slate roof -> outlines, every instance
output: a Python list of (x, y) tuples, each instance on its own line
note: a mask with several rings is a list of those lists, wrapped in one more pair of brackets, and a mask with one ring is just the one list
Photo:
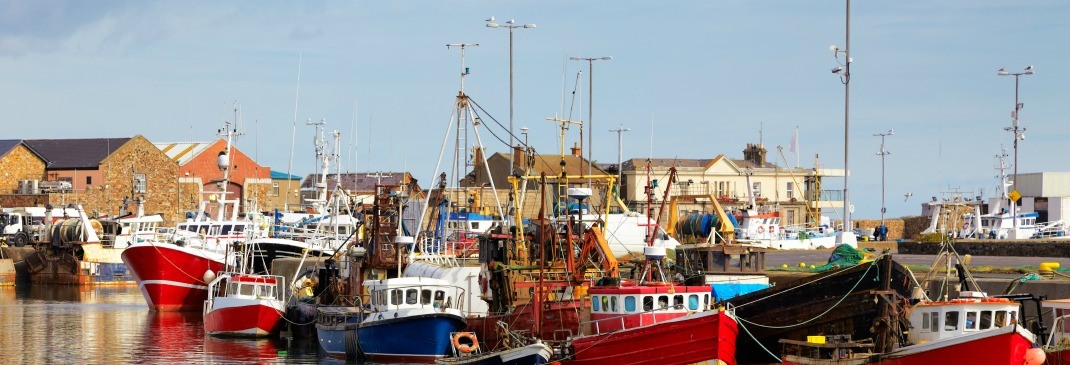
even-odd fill
[[(364, 172), (360, 173), (341, 173), (342, 189), (349, 190), (355, 192), (370, 192), (375, 190), (375, 186), (380, 183), (384, 185), (400, 185), (407, 173), (399, 172), (382, 172), (382, 179), (376, 177), (379, 172)], [(312, 188), (315, 182), (319, 181), (320, 174), (310, 174), (302, 181), (301, 188)], [(334, 189), (337, 182), (336, 175), (332, 173), (327, 175), (327, 190), (330, 191)]]
[(0, 140), (0, 156), (4, 156), (22, 142), (22, 140)]
[(91, 139), (48, 139), (24, 140), (23, 143), (40, 156), (47, 162), (46, 169), (97, 169), (101, 161), (123, 145), (132, 138), (93, 138)]

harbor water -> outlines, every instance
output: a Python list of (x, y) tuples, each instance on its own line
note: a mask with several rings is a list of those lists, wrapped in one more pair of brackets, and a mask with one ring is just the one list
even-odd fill
[(200, 313), (156, 313), (148, 310), (142, 295), (136, 286), (89, 287), (24, 285), (19, 287), (0, 287), (0, 364), (119, 364), (142, 363), (183, 364), (203, 363), (220, 364), (344, 364), (344, 360), (327, 357), (313, 340), (262, 339), (256, 340), (214, 338), (205, 335)]

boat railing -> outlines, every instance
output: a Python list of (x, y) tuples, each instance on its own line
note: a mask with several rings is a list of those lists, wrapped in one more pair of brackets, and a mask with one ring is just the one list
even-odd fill
[(1070, 318), (1070, 314), (1056, 317), (1051, 325), (1052, 331), (1048, 338), (1044, 347), (1046, 349), (1061, 349), (1070, 348), (1070, 334), (1067, 333), (1064, 328), (1067, 317)]
[[(613, 332), (630, 328), (647, 326), (659, 323), (658, 317), (655, 315), (659, 312), (665, 312), (671, 310), (679, 310), (686, 309), (684, 304), (677, 304), (664, 307), (638, 312), (622, 314), (617, 316), (599, 319), (581, 323), (581, 328), (590, 325), (594, 330), (594, 334), (599, 334), (603, 333), (600, 327), (604, 323), (611, 323), (620, 326), (606, 332)], [(633, 317), (639, 320), (638, 326), (628, 327), (625, 320)], [(647, 314), (655, 314), (650, 316), (645, 316)], [(649, 317), (650, 321), (645, 319)]]
[[(375, 290), (380, 293), (378, 294), (386, 297), (379, 300), (385, 300), (388, 304), (382, 304), (372, 303), (373, 308), (377, 308), (376, 312), (381, 312), (385, 310), (395, 310), (417, 308), (426, 309), (429, 307), (438, 311), (445, 311), (446, 309), (455, 308), (463, 313), (465, 305), (466, 291), (463, 287), (451, 285), (437, 285), (415, 284), (413, 285), (405, 285), (391, 286)], [(445, 298), (441, 300), (434, 299), (433, 294), (436, 289), (442, 289), (451, 287), (454, 291), (454, 295), (447, 294)], [(409, 303), (404, 292), (409, 289), (417, 289), (417, 298), (415, 298), (415, 303)], [(393, 290), (402, 290), (401, 303), (392, 303), (394, 298), (387, 293)], [(432, 297), (425, 302), (422, 297), (422, 293), (425, 288), (431, 291)], [(455, 296), (457, 300), (456, 306), (452, 302)]]

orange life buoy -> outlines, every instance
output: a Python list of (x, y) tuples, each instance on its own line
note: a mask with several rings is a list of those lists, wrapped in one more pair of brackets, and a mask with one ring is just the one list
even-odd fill
[(769, 229), (769, 233), (773, 235), (777, 234), (776, 233), (776, 227), (774, 226), (770, 226)]
[[(478, 349), (479, 345), (477, 338), (475, 334), (471, 332), (460, 332), (454, 334), (452, 342), (453, 346), (461, 353), (470, 353)], [(468, 339), (472, 344), (461, 343), (462, 338)]]
[(764, 227), (760, 226), (757, 229), (757, 233), (760, 234), (764, 233)]
[(481, 294), (486, 294), (488, 290), (488, 281), (486, 276), (485, 273), (481, 272), (480, 273), (478, 277), (479, 284), (480, 286)]

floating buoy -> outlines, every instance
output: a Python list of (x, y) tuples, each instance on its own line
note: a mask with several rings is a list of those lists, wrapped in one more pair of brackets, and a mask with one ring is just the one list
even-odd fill
[(806, 264), (802, 262), (800, 262), (798, 266), (801, 268), (805, 268), (806, 266)]

